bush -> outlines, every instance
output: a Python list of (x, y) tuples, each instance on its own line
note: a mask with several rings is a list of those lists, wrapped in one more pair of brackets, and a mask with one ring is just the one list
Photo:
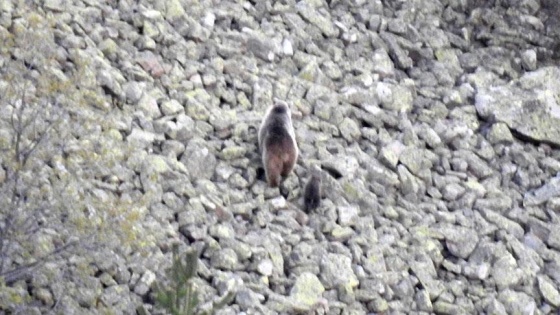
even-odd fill
[[(61, 36), (54, 19), (20, 1), (9, 30), (0, 26), (0, 143), (0, 301), (0, 311), (21, 309), (30, 299), (22, 295), (18, 287), (26, 287), (26, 281), (41, 272), (52, 283), (62, 278), (63, 270), (56, 269), (56, 273), (44, 273), (40, 268), (48, 261), (63, 269), (67, 266), (65, 258), (74, 255), (90, 262), (98, 251), (118, 251), (126, 253), (142, 248), (146, 243), (136, 238), (140, 232), (136, 223), (143, 218), (149, 196), (137, 198), (123, 198), (116, 193), (119, 181), (112, 176), (131, 154), (132, 148), (123, 143), (122, 135), (113, 125), (112, 115), (103, 91), (96, 81), (94, 68), (80, 49), (66, 50), (57, 44)], [(33, 290), (23, 289), (24, 295)]]
[(231, 302), (235, 295), (234, 291), (229, 291), (222, 296), (202, 306), (199, 306), (199, 298), (193, 280), (197, 276), (198, 258), (196, 250), (191, 249), (186, 251), (183, 257), (179, 253), (179, 248), (178, 244), (174, 244), (173, 249), (173, 257), (172, 266), (166, 271), (167, 279), (163, 279), (167, 285), (156, 283), (155, 295), (156, 301), (156, 306), (161, 308), (173, 315), (192, 315), (213, 314), (215, 310), (223, 307), (230, 302)]

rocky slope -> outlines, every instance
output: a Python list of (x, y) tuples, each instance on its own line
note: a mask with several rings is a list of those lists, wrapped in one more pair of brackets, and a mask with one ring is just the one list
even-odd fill
[[(117, 236), (98, 240), (98, 246), (69, 251), (33, 272), (32, 278), (11, 284), (19, 298), (0, 305), (5, 312), (73, 314), (132, 313), (140, 305), (155, 313), (150, 287), (170, 263), (170, 244), (177, 241), (200, 251), (200, 270), (196, 285), (204, 302), (233, 291), (236, 298), (218, 314), (292, 314), (298, 312), (337, 314), (396, 313), (455, 314), (552, 314), (560, 308), (560, 150), (560, 70), (556, 67), (560, 42), (560, 6), (553, 0), (531, 0), (297, 1), (135, 1), (47, 0), (34, 4), (4, 0), (0, 2), (0, 32), (8, 35), (28, 26), (22, 16), (31, 11), (50, 22), (58, 58), (49, 71), (68, 76), (80, 59), (88, 62), (80, 76), (90, 81), (92, 94), (80, 112), (98, 116), (87, 124), (70, 125), (73, 149), (43, 166), (46, 173), (66, 168), (80, 176), (91, 224), (106, 204), (118, 201), (121, 206), (105, 210), (135, 233), (135, 245), (126, 244)], [(256, 129), (273, 96), (290, 102), (301, 155), (297, 166), (280, 190), (265, 187), (256, 146)], [(314, 165), (322, 166), (324, 197), (320, 208), (307, 214), (302, 211), (301, 192)], [(91, 163), (73, 163), (73, 156), (95, 152), (101, 157)], [(63, 226), (63, 220), (41, 244), (51, 249)], [(2, 53), (0, 64), (5, 64), (22, 52), (16, 48)]]

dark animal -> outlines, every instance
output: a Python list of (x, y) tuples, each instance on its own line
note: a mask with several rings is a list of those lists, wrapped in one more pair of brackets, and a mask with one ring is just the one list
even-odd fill
[(303, 197), (304, 201), (304, 205), (305, 211), (309, 211), (315, 209), (320, 206), (321, 198), (321, 174), (319, 170), (313, 170), (311, 175), (309, 179), (304, 188)]

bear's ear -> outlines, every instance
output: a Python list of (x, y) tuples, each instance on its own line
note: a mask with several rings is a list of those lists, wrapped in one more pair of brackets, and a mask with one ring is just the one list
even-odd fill
[(273, 104), (276, 105), (284, 105), (288, 107), (288, 108), (290, 107), (288, 103), (288, 102), (285, 101), (276, 97), (274, 97), (273, 100)]

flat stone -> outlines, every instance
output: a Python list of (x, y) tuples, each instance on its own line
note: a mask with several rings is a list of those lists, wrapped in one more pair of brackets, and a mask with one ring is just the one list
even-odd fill
[(549, 142), (560, 145), (560, 107), (558, 103), (558, 95), (560, 95), (560, 70), (556, 67), (545, 67), (538, 70), (526, 73), (520, 78), (507, 85), (499, 85), (479, 90), (475, 98), (475, 107), (480, 116), (486, 119), (493, 117), (498, 121), (504, 123), (517, 132), (535, 141)]
[(462, 196), (465, 193), (466, 189), (461, 185), (457, 183), (451, 183), (451, 184), (444, 186), (442, 190), (442, 195), (444, 199), (448, 201), (452, 201), (456, 200)]
[(418, 307), (418, 310), (426, 312), (431, 312), (433, 311), (433, 307), (429, 294), (425, 291), (427, 290), (418, 290), (415, 295), (415, 301)]
[(555, 229), (552, 229), (549, 234), (547, 239), (547, 243), (549, 246), (558, 250), (560, 250), (560, 229)]
[(235, 270), (238, 266), (239, 263), (237, 254), (232, 248), (226, 248), (221, 250), (216, 251), (211, 257), (211, 263), (212, 267), (227, 270)]
[(532, 71), (537, 69), (537, 54), (535, 50), (531, 49), (530, 50), (526, 50), (521, 53), (521, 59), (523, 67), (527, 70)]
[(183, 107), (177, 100), (171, 99), (171, 100), (163, 102), (161, 106), (161, 111), (162, 111), (164, 115), (172, 115), (184, 112), (184, 108)]
[(321, 273), (320, 272), (321, 281), (327, 289), (335, 288), (339, 286), (346, 286), (352, 288), (356, 287), (359, 283), (359, 282), (351, 266), (351, 258), (340, 254), (329, 253), (321, 259), (320, 263)]
[(550, 304), (556, 308), (560, 308), (560, 294), (558, 290), (554, 284), (546, 277), (542, 276), (537, 276), (539, 290), (544, 298), (546, 302)]
[(406, 147), (399, 156), (399, 161), (408, 168), (409, 171), (417, 176), (421, 170), (423, 165), (424, 155), (422, 150), (414, 147)]
[(134, 292), (139, 295), (143, 295), (147, 293), (149, 290), (152, 284), (156, 279), (156, 274), (149, 270), (146, 270), (142, 276), (138, 281), (134, 288)]
[(504, 306), (507, 314), (513, 314), (530, 315), (534, 314), (537, 309), (537, 305), (534, 299), (525, 293), (519, 292), (514, 291), (510, 289), (502, 290), (498, 295), (498, 299)]
[(247, 289), (240, 289), (237, 293), (235, 297), (235, 303), (242, 307), (242, 309), (248, 309), (253, 308), (259, 305), (264, 302), (265, 298), (262, 294), (257, 293)]
[(500, 214), (495, 212), (492, 210), (486, 209), (481, 211), (485, 219), (489, 222), (494, 224), (501, 229), (507, 231), (517, 238), (520, 239), (524, 234), (524, 230), (522, 226), (518, 223), (505, 217)]
[(337, 206), (338, 214), (338, 221), (341, 226), (344, 226), (353, 225), (357, 222), (359, 213), (359, 208), (355, 206), (339, 206), (338, 208)]
[(259, 273), (265, 276), (271, 276), (274, 268), (272, 261), (269, 259), (264, 259), (258, 264), (257, 269)]
[(144, 94), (138, 102), (138, 107), (144, 112), (147, 117), (153, 118), (157, 118), (161, 116), (161, 112), (159, 107), (155, 98), (148, 94)]
[(447, 248), (451, 254), (455, 256), (460, 258), (467, 259), (476, 247), (478, 243), (478, 237), (477, 232), (471, 229), (458, 226), (449, 226), (438, 231), (445, 237), (446, 243)]
[(189, 171), (192, 180), (203, 179), (210, 179), (214, 173), (217, 162), (216, 158), (205, 144), (206, 142), (200, 139), (192, 139), (187, 145), (184, 153), (181, 159), (181, 161)]
[(399, 160), (401, 153), (405, 150), (405, 146), (401, 142), (395, 141), (385, 146), (380, 150), (378, 158), (384, 164), (391, 169), (395, 169)]
[(347, 117), (346, 117), (339, 126), (340, 132), (344, 139), (351, 143), (355, 141), (360, 137), (361, 133), (361, 132), (358, 125), (354, 120)]
[(136, 105), (141, 98), (143, 94), (143, 89), (141, 84), (137, 82), (131, 81), (133, 82), (128, 82), (123, 85), (123, 88), (127, 101), (134, 105)]
[(168, 19), (172, 20), (178, 18), (179, 18), (185, 15), (185, 9), (184, 9), (180, 0), (169, 0), (171, 1), (166, 1), (165, 12), (165, 18)]
[[(339, 32), (331, 20), (330, 16), (324, 16), (317, 10), (310, 5), (310, 1), (299, 1), (296, 6), (297, 13), (305, 20), (319, 28), (323, 34), (327, 37), (334, 37), (338, 36)], [(324, 12), (329, 12), (327, 11), (321, 11)]]
[(494, 298), (494, 299), (490, 300), (492, 301), (487, 305), (486, 310), (487, 314), (503, 315), (507, 315), (508, 314), (504, 306), (501, 302)]
[(489, 141), (494, 144), (499, 143), (511, 144), (514, 140), (513, 136), (507, 124), (499, 122), (493, 124), (489, 131), (487, 136), (488, 140)]
[(347, 177), (352, 178), (358, 169), (359, 165), (357, 158), (349, 155), (342, 155), (338, 156), (334, 156), (327, 160), (322, 163), (322, 168), (332, 170), (334, 171), (342, 176), (346, 176)]
[(373, 71), (380, 74), (380, 76), (385, 77), (393, 77), (395, 72), (393, 63), (391, 59), (386, 51), (382, 49), (378, 49), (373, 52), (372, 59)]
[(487, 279), (490, 273), (491, 267), (489, 263), (484, 262), (480, 264), (473, 264), (465, 265), (463, 268), (462, 273), (469, 278), (474, 279), (483, 280)]
[(397, 36), (386, 32), (382, 32), (378, 35), (384, 40), (387, 45), (389, 49), (389, 54), (393, 59), (398, 67), (403, 70), (409, 69), (413, 66), (413, 62), (406, 51), (400, 46), (397, 40)]
[(498, 289), (501, 290), (507, 288), (511, 288), (518, 284), (522, 278), (522, 271), (517, 268), (517, 264), (515, 260), (512, 255), (508, 253), (508, 254), (501, 257), (495, 262), (491, 271), (491, 276), (494, 280)]
[(466, 311), (459, 306), (453, 303), (451, 303), (444, 301), (437, 300), (433, 305), (433, 311), (437, 314), (444, 314), (449, 315), (460, 314), (464, 314), (465, 312)]
[(309, 272), (305, 272), (300, 275), (297, 278), (294, 285), (290, 291), (290, 299), (293, 303), (295, 311), (310, 311), (320, 300), (325, 289), (323, 285), (317, 276)]
[(525, 193), (523, 201), (523, 205), (527, 207), (532, 206), (537, 206), (542, 204), (546, 202), (552, 198), (560, 196), (560, 174), (555, 177), (550, 179), (546, 184), (535, 190)]

